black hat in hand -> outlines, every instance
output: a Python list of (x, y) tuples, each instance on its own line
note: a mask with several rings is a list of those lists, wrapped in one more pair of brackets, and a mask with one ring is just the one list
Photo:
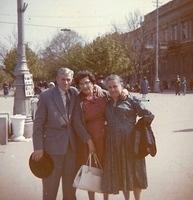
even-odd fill
[(44, 153), (41, 159), (40, 157), (40, 160), (36, 161), (33, 158), (32, 160), (32, 156), (33, 152), (31, 155), (29, 159), (29, 164), (31, 171), (36, 177), (41, 178), (45, 178), (51, 174), (53, 170), (54, 166), (54, 165), (53, 161), (51, 157), (48, 153), (44, 152)]

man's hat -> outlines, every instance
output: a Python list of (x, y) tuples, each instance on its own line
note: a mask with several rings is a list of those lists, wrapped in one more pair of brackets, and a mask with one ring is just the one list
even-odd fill
[(43, 157), (39, 159), (41, 160), (35, 161), (33, 158), (32, 160), (32, 156), (33, 152), (31, 155), (29, 159), (29, 164), (31, 171), (36, 177), (40, 178), (44, 178), (50, 175), (53, 169), (54, 165), (54, 164), (52, 159), (48, 153), (44, 152), (43, 156), (41, 156)]

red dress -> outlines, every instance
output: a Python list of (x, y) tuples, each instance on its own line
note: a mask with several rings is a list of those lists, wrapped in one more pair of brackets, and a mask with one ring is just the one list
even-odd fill
[[(91, 137), (93, 142), (95, 145), (97, 155), (102, 165), (103, 165), (104, 160), (105, 140), (106, 136), (105, 127), (105, 116), (106, 102), (106, 98), (104, 97), (95, 97), (91, 100), (89, 100), (85, 98), (83, 98), (82, 105), (82, 109), (86, 126), (85, 128), (86, 128)], [(78, 155), (78, 159), (81, 163), (79, 164), (85, 164), (88, 158), (88, 145), (84, 143), (85, 144), (81, 143), (79, 149)]]

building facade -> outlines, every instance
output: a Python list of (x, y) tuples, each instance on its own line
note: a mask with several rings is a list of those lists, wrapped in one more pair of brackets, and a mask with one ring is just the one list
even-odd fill
[[(166, 82), (172, 86), (174, 80), (177, 74), (181, 76), (185, 76), (189, 83), (193, 78), (193, 0), (173, 0), (164, 5), (159, 8), (159, 56), (159, 76), (160, 82)], [(156, 17), (157, 13), (155, 9), (154, 11), (148, 14), (144, 17), (144, 21), (142, 27), (145, 31), (145, 37), (146, 45), (152, 47), (155, 57), (156, 33)], [(155, 59), (151, 64), (149, 70), (151, 74), (151, 77), (154, 77), (155, 71)]]

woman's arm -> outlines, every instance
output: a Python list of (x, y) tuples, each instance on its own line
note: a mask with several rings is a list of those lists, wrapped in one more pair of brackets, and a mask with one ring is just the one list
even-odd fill
[(132, 99), (133, 105), (135, 109), (138, 116), (141, 117), (143, 122), (149, 124), (151, 124), (152, 120), (153, 122), (154, 116), (147, 108), (146, 110), (145, 106), (141, 103), (141, 101), (135, 97), (132, 97)]
[(81, 139), (85, 144), (90, 138), (91, 140), (91, 138), (88, 132), (85, 127), (83, 120), (83, 116), (80, 104), (80, 102), (77, 98), (77, 101), (76, 101), (72, 116), (72, 124), (74, 129), (76, 133)]
[(79, 137), (80, 137), (83, 142), (88, 144), (89, 152), (92, 153), (96, 151), (95, 146), (85, 126), (85, 124), (83, 120), (84, 120), (83, 117), (82, 109), (81, 108), (80, 103), (77, 99), (73, 113), (72, 122), (73, 127), (75, 130), (75, 131)]

